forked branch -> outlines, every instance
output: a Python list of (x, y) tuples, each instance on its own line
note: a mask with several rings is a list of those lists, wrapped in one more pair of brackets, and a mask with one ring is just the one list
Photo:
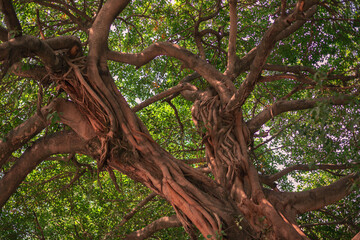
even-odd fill
[(232, 95), (229, 89), (234, 89), (232, 82), (230, 88), (224, 83), (229, 83), (229, 79), (227, 77), (206, 61), (197, 56), (189, 51), (175, 44), (164, 42), (160, 42), (153, 44), (144, 50), (140, 53), (135, 54), (123, 53), (111, 51), (108, 52), (107, 57), (110, 60), (121, 62), (133, 65), (140, 67), (144, 65), (154, 59), (155, 57), (163, 55), (177, 58), (183, 62), (185, 67), (195, 70), (197, 72), (208, 81), (210, 85), (214, 87), (224, 101), (226, 102), (230, 97)]
[(63, 153), (71, 153), (75, 152), (86, 153), (86, 146), (84, 141), (75, 132), (71, 131), (63, 131), (52, 135), (43, 137), (36, 141), (32, 146), (28, 148), (11, 168), (0, 180), (0, 208), (4, 205), (10, 196), (15, 192), (17, 188), (30, 172), (36, 168), (36, 166), (49, 157), (54, 154)]

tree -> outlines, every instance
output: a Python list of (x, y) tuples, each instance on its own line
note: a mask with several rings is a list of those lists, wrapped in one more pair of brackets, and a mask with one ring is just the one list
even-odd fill
[[(119, 0), (98, 1), (52, 0), (0, 0), (5, 26), (0, 27), (2, 71), (1, 93), (3, 134), (0, 144), (0, 164), (3, 170), (0, 181), (0, 206), (4, 206), (27, 176), (36, 169), (45, 169), (49, 161), (70, 162), (76, 167), (76, 174), (66, 173), (67, 165), (57, 165), (56, 172), (72, 179), (64, 188), (69, 188), (85, 174), (94, 171), (91, 162), (96, 161), (97, 175), (106, 170), (118, 191), (119, 172), (154, 191), (139, 207), (157, 195), (171, 204), (176, 215), (162, 217), (143, 229), (128, 235), (129, 239), (142, 239), (165, 227), (182, 226), (192, 239), (197, 239), (197, 229), (206, 239), (305, 239), (318, 237), (327, 230), (311, 230), (311, 219), (339, 219), (336, 224), (349, 226), (341, 232), (353, 237), (359, 230), (359, 219), (343, 219), (344, 205), (330, 205), (341, 201), (348, 204), (350, 213), (358, 212), (359, 195), (355, 192), (358, 183), (359, 125), (359, 1), (324, 1), (310, 0), (288, 1), (156, 1), (150, 2)], [(121, 226), (136, 212), (134, 208), (117, 227)], [(315, 172), (316, 179), (296, 171)], [(68, 196), (74, 209), (78, 198)], [(36, 226), (42, 228), (34, 211)], [(296, 182), (300, 184), (297, 191), (292, 187)], [(190, 106), (193, 125), (189, 122)], [(79, 234), (75, 225), (74, 236)], [(288, 175), (293, 177), (293, 181), (287, 180)]]

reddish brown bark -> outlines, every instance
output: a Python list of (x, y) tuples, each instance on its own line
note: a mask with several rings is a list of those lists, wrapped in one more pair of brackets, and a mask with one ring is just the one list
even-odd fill
[[(308, 239), (296, 224), (296, 215), (328, 205), (349, 194), (353, 182), (358, 179), (359, 175), (350, 175), (328, 186), (298, 193), (281, 193), (271, 190), (264, 190), (260, 181), (271, 184), (283, 172), (271, 177), (260, 177), (248, 154), (248, 147), (255, 131), (272, 118), (283, 112), (312, 108), (320, 101), (329, 101), (333, 104), (345, 104), (349, 102), (348, 98), (330, 98), (287, 101), (283, 99), (266, 108), (251, 120), (245, 123), (241, 108), (259, 80), (261, 71), (266, 68), (278, 71), (313, 71), (309, 69), (283, 68), (264, 64), (276, 42), (292, 33), (306, 22), (302, 17), (310, 16), (315, 13), (317, 1), (299, 1), (290, 14), (286, 15), (284, 0), (282, 14), (266, 32), (260, 44), (241, 59), (235, 55), (237, 26), (236, 1), (230, 1), (230, 32), (227, 71), (222, 73), (204, 59), (201, 43), (202, 33), (194, 31), (201, 58), (173, 43), (155, 43), (140, 53), (134, 54), (121, 53), (108, 50), (107, 43), (110, 26), (114, 20), (130, 2), (126, 0), (107, 0), (89, 29), (89, 53), (87, 58), (70, 59), (81, 54), (79, 41), (73, 37), (63, 37), (41, 40), (28, 36), (18, 36), (13, 41), (0, 44), (0, 59), (11, 65), (27, 56), (23, 52), (31, 52), (40, 57), (50, 75), (49, 79), (54, 82), (68, 94), (72, 101), (56, 100), (7, 135), (7, 142), (0, 142), (0, 164), (5, 163), (10, 154), (42, 130), (48, 124), (44, 119), (53, 109), (60, 113), (61, 122), (74, 130), (41, 138), (25, 151), (12, 168), (0, 179), (1, 207), (28, 174), (42, 161), (53, 154), (83, 152), (97, 159), (99, 169), (105, 167), (119, 171), (140, 182), (168, 201), (177, 213), (176, 217), (164, 218), (128, 236), (129, 240), (135, 236), (141, 239), (161, 228), (158, 223), (165, 222), (171, 226), (178, 226), (180, 221), (192, 238), (196, 238), (194, 228), (198, 228), (202, 235), (214, 239), (224, 233), (226, 239)], [(206, 159), (214, 179), (210, 178), (197, 169), (193, 169), (184, 162), (176, 159), (155, 142), (135, 112), (151, 103), (177, 93), (194, 102), (192, 110), (193, 120), (203, 138), (206, 154)], [(185, 66), (197, 72), (196, 77), (202, 76), (212, 88), (201, 91), (189, 83), (182, 83), (131, 109), (114, 83), (107, 66), (107, 59), (134, 65), (140, 67), (160, 55), (178, 58)], [(34, 1), (47, 6), (53, 7), (67, 14), (77, 24), (82, 25), (78, 18), (63, 7), (46, 2)], [(245, 70), (250, 71), (238, 90), (232, 80)], [(7, 31), (20, 28), (13, 20), (8, 23), (8, 30), (0, 28), (1, 40)], [(69, 54), (64, 57), (54, 54), (59, 49), (67, 50)], [(5, 15), (16, 20), (16, 15), (6, 12)], [(315, 85), (313, 81), (302, 81), (303, 84)], [(282, 77), (301, 79), (288, 74)], [(31, 74), (20, 70), (14, 74)], [(218, 1), (216, 13), (222, 1)], [(204, 18), (198, 18), (198, 26)], [(28, 51), (14, 51), (24, 48)], [(17, 55), (10, 55), (12, 49)], [(271, 80), (275, 80), (280, 76), (274, 76)], [(72, 7), (64, 3), (64, 7)], [(11, 3), (4, 0), (3, 4)], [(330, 197), (326, 192), (333, 193)]]
[(87, 152), (85, 146), (85, 141), (73, 132), (71, 131), (64, 131), (53, 135), (41, 138), (34, 143), (31, 147), (26, 150), (23, 154), (5, 175), (0, 180), (0, 208), (4, 205), (10, 196), (15, 192), (17, 188), (30, 172), (39, 164), (48, 157), (54, 154), (63, 153), (68, 153), (79, 152), (83, 153)]

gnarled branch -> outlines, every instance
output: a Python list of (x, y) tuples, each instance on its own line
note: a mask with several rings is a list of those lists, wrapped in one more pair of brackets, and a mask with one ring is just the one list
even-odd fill
[(226, 102), (230, 97), (232, 95), (229, 89), (225, 84), (229, 82), (229, 79), (214, 67), (206, 61), (197, 56), (189, 51), (175, 44), (164, 42), (161, 42), (153, 44), (144, 50), (140, 53), (134, 54), (122, 53), (111, 51), (107, 52), (107, 58), (110, 60), (126, 63), (140, 67), (144, 65), (158, 56), (164, 55), (174, 57), (184, 62), (185, 67), (195, 70), (197, 72), (208, 81), (210, 85), (214, 87), (224, 101)]
[(25, 151), (19, 159), (5, 175), (0, 180), (0, 208), (4, 205), (10, 196), (15, 192), (17, 188), (30, 172), (35, 169), (37, 165), (50, 156), (54, 154), (63, 153), (68, 153), (77, 152), (86, 153), (85, 145), (85, 141), (74, 132), (72, 131), (64, 131), (52, 135), (43, 137), (38, 140), (30, 147)]

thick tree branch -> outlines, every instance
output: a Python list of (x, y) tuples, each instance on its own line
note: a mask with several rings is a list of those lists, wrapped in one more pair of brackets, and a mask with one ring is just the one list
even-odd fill
[[(229, 38), (228, 55), (228, 59), (227, 68), (225, 72), (225, 74), (229, 76), (233, 75), (235, 67), (236, 61), (236, 50), (237, 30), (237, 8), (236, 10), (237, 4), (237, 0), (230, 0), (229, 2), (230, 12), (229, 10), (230, 18), (230, 29)], [(230, 78), (235, 79), (235, 75)]]
[[(107, 135), (112, 137), (118, 130), (120, 121), (124, 123), (128, 122), (132, 123), (136, 122), (135, 118), (124, 98), (118, 90), (109, 72), (106, 57), (107, 43), (110, 27), (115, 18), (122, 12), (129, 2), (129, 0), (110, 0), (105, 3), (98, 14), (92, 26), (89, 31), (89, 52), (87, 60), (87, 71), (89, 82), (92, 84), (88, 86), (95, 95), (99, 104), (104, 108), (110, 123)], [(129, 133), (127, 124), (123, 124), (123, 131)], [(120, 108), (124, 106), (124, 111)]]
[(4, 43), (0, 44), (0, 60), (4, 60), (9, 62), (10, 66), (14, 63), (18, 62), (21, 58), (28, 57), (34, 55), (39, 56), (45, 66), (49, 67), (51, 70), (56, 71), (62, 68), (61, 60), (55, 53), (51, 47), (43, 41), (37, 38), (30, 36), (21, 36)]
[(21, 63), (15, 63), (11, 69), (11, 73), (17, 76), (24, 78), (30, 78), (35, 80), (44, 84), (47, 83), (48, 85), (50, 78), (49, 80), (49, 75), (47, 72), (46, 68), (43, 66), (31, 66), (30, 69), (25, 69), (24, 65)]
[(71, 131), (65, 131), (41, 138), (35, 142), (32, 146), (27, 149), (19, 159), (5, 175), (0, 180), (0, 208), (4, 205), (10, 196), (15, 192), (17, 188), (30, 172), (39, 164), (44, 160), (53, 154), (78, 152), (85, 153), (86, 151), (85, 147), (85, 143), (75, 132)]
[(37, 134), (49, 124), (49, 122), (46, 118), (48, 114), (54, 111), (58, 113), (61, 122), (69, 126), (78, 134), (85, 140), (89, 140), (95, 137), (95, 133), (91, 126), (85, 117), (80, 114), (79, 110), (75, 107), (74, 103), (65, 100), (60, 98), (54, 100), (47, 106), (41, 109), (41, 113), (44, 118), (36, 114), (31, 117), (26, 121), (21, 124), (8, 133), (0, 142), (0, 167), (4, 164), (13, 152), (22, 146)]
[[(317, 7), (312, 5), (316, 4), (317, 1), (306, 1), (308, 2), (307, 6), (304, 7), (305, 13), (303, 19), (298, 19), (292, 24), (286, 28), (277, 35), (275, 40), (277, 42), (287, 37), (293, 33), (297, 30), (310, 18), (315, 14)], [(243, 72), (249, 70), (250, 66), (252, 63), (257, 53), (257, 51), (259, 47), (255, 47), (243, 57), (241, 59), (237, 59), (237, 61), (235, 71), (235, 75), (237, 76)]]
[(265, 70), (275, 71), (287, 73), (288, 72), (299, 74), (304, 71), (314, 75), (316, 72), (316, 70), (310, 67), (297, 65), (297, 66), (276, 65), (269, 64), (265, 64), (263, 68)]
[(94, 58), (95, 59), (99, 59), (102, 55), (106, 54), (107, 43), (110, 27), (112, 23), (118, 14), (120, 14), (130, 1), (128, 0), (108, 0), (101, 9), (92, 26), (89, 32), (89, 50), (90, 48), (89, 55), (90, 59)]
[[(189, 51), (175, 44), (164, 42), (160, 42), (151, 45), (140, 53), (134, 54), (122, 53), (111, 51), (108, 52), (107, 57), (110, 60), (121, 62), (133, 65), (140, 67), (144, 65), (158, 56), (162, 55), (174, 57), (184, 62), (185, 67), (195, 70), (197, 72), (209, 82), (211, 86), (213, 86), (225, 102), (227, 101), (232, 94), (229, 88), (229, 84), (227, 87), (224, 83), (228, 83), (229, 79), (210, 64), (206, 61), (195, 55)], [(230, 89), (235, 89), (231, 83)]]
[(22, 29), (19, 21), (16, 15), (16, 13), (13, 7), (11, 0), (1, 0), (0, 3), (0, 8), (4, 15), (5, 15), (4, 19), (8, 29), (9, 34), (8, 39), (9, 39), (21, 36), (22, 34)]
[(350, 103), (352, 100), (352, 96), (347, 95), (340, 97), (335, 97), (323, 98), (304, 100), (293, 100), (289, 101), (281, 100), (266, 108), (261, 112), (253, 118), (246, 123), (251, 133), (255, 133), (265, 123), (274, 117), (284, 112), (290, 111), (294, 111), (312, 108), (316, 107), (317, 104), (321, 102), (328, 102), (333, 105), (342, 105)]
[(197, 90), (196, 87), (188, 83), (181, 83), (176, 86), (162, 92), (148, 99), (132, 108), (133, 111), (135, 112), (139, 111), (144, 108), (155, 102), (167, 97), (173, 94), (180, 92), (184, 90), (191, 90), (195, 91)]
[(352, 240), (356, 240), (360, 239), (360, 232), (358, 232), (352, 239)]
[(292, 208), (296, 210), (297, 214), (301, 214), (309, 211), (316, 210), (336, 202), (348, 195), (352, 191), (352, 187), (355, 182), (359, 180), (360, 177), (359, 174), (351, 174), (342, 178), (334, 183), (327, 186), (316, 188), (308, 191), (288, 193), (284, 193), (284, 199), (286, 199), (286, 203), (292, 204)]
[(130, 234), (125, 237), (126, 240), (142, 240), (147, 238), (154, 234), (156, 232), (166, 228), (177, 227), (178, 227), (182, 226), (181, 222), (178, 219), (176, 215), (169, 216), (171, 217), (166, 216), (159, 219), (158, 219), (142, 229), (141, 229)]
[(65, 100), (61, 98), (59, 98), (54, 101), (56, 105), (55, 109), (58, 114), (60, 118), (60, 122), (61, 122), (67, 125), (72, 128), (75, 132), (85, 140), (89, 140), (97, 136), (96, 135), (96, 134), (90, 123), (87, 118), (83, 115), (77, 107), (75, 103), (68, 101)]
[(349, 169), (354, 168), (360, 165), (360, 163), (351, 163), (347, 164), (343, 164), (339, 165), (331, 164), (321, 164), (310, 166), (311, 165), (300, 164), (294, 165), (286, 168), (272, 175), (264, 176), (262, 178), (265, 182), (269, 182), (271, 183), (290, 173), (290, 172), (297, 171), (305, 171), (326, 170), (334, 170)]
[(6, 29), (1, 26), (0, 27), (0, 39), (3, 43), (4, 42), (8, 41), (8, 33), (7, 29)]
[(308, 1), (305, 1), (306, 3), (304, 7), (303, 8), (304, 12), (303, 16), (298, 19), (292, 24), (288, 27), (284, 29), (281, 33), (279, 33), (277, 37), (277, 41), (278, 41), (285, 38), (289, 36), (296, 31), (302, 26), (315, 14), (317, 9), (317, 5), (314, 5), (318, 3), (318, 1), (316, 0), (312, 0)]
[[(72, 51), (78, 53), (82, 53), (81, 47), (82, 48), (80, 39), (74, 36), (59, 36), (57, 37), (44, 40), (53, 50), (69, 49), (69, 51)], [(75, 57), (77, 55), (71, 52), (67, 54), (71, 56), (71, 57)], [(73, 49), (76, 48), (78, 49)]]
[[(0, 142), (0, 167), (5, 163), (12, 153), (26, 143), (48, 125), (49, 123), (42, 118), (37, 114), (35, 114), (27, 120), (9, 132)], [(55, 102), (51, 102), (48, 106), (42, 108), (41, 112), (43, 116), (46, 116), (55, 109)]]
[[(271, 26), (265, 33), (258, 47), (257, 48), (256, 55), (250, 67), (250, 72), (236, 93), (226, 107), (226, 110), (229, 111), (233, 110), (237, 105), (242, 106), (254, 88), (255, 84), (258, 79), (267, 58), (278, 40), (282, 38), (277, 36), (287, 28), (290, 27), (293, 22), (302, 17), (303, 11), (306, 10), (317, 2), (316, 1), (309, 1), (305, 1), (307, 9), (304, 9), (304, 1), (298, 1), (297, 5), (291, 14), (285, 17), (279, 17)], [(298, 26), (302, 26), (303, 23)]]

